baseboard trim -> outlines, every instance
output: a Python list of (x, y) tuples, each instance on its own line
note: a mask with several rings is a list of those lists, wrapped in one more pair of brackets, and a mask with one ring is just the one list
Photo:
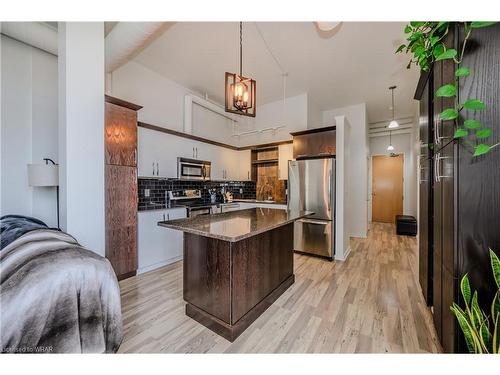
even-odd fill
[(350, 237), (361, 238), (362, 238), (366, 239), (367, 237), (367, 232), (363, 233), (365, 234), (355, 233), (350, 234)]
[(351, 251), (351, 247), (348, 247), (345, 252), (344, 254), (345, 254), (343, 258), (335, 256), (334, 260), (337, 261), (342, 261), (342, 262), (346, 261)]
[(180, 256), (168, 259), (168, 260), (160, 262), (138, 269), (137, 272), (138, 275), (141, 274), (151, 271), (164, 266), (171, 264), (183, 259), (183, 258), (182, 254)]

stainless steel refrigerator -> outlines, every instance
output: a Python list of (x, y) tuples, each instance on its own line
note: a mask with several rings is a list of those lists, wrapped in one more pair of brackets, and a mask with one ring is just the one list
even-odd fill
[(330, 157), (289, 161), (288, 198), (288, 209), (295, 210), (307, 210), (315, 213), (306, 218), (295, 221), (294, 228), (294, 251), (323, 257), (334, 260), (335, 234), (335, 159)]

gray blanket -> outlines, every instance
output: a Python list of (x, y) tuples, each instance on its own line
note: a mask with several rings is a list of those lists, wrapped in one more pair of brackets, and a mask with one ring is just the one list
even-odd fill
[(49, 229), (38, 229), (26, 233), (5, 247), (0, 253), (0, 351), (14, 353), (37, 352), (73, 353), (78, 352), (116, 352), (123, 338), (119, 286), (114, 272), (108, 260), (92, 252), (81, 247), (73, 237), (63, 232)]

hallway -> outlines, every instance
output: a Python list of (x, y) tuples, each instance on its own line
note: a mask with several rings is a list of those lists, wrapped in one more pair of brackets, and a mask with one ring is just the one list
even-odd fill
[(366, 239), (351, 239), (352, 253), (346, 262), (330, 262), (302, 255), (295, 255), (295, 268), (296, 282), (232, 344), (185, 315), (182, 297), (182, 261), (120, 282), (125, 336), (120, 352), (222, 353), (385, 353), (420, 353), (441, 351), (434, 329), (430, 310), (426, 307), (418, 282), (417, 242), (415, 237), (396, 236), (393, 224), (373, 223)]

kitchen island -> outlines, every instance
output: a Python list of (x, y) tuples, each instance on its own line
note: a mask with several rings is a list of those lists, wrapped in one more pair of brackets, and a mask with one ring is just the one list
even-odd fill
[(305, 211), (291, 211), (267, 208), (254, 208), (211, 215), (202, 215), (192, 218), (160, 222), (159, 226), (184, 231), (183, 291), (183, 296), (186, 303), (186, 314), (203, 325), (232, 342), (276, 300), (294, 282), (293, 263), (293, 222), (313, 213)]

